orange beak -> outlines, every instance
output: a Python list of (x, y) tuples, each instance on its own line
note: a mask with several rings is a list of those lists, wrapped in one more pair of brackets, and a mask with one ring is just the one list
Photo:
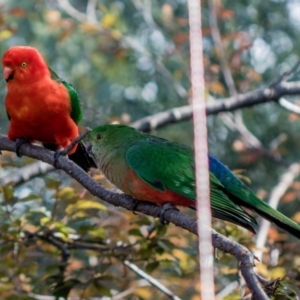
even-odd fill
[(6, 81), (7, 81), (12, 78), (13, 72), (14, 72), (12, 68), (8, 67), (4, 67), (3, 70), (3, 76)]

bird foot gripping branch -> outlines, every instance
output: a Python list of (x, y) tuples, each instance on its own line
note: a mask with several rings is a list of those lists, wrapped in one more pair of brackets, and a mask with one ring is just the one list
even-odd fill
[(19, 151), (22, 145), (27, 143), (29, 142), (25, 139), (20, 138), (16, 139), (15, 148), (15, 152), (18, 157), (21, 157), (22, 155)]
[(158, 215), (158, 216), (160, 220), (161, 224), (166, 225), (167, 225), (170, 223), (165, 220), (165, 213), (170, 210), (172, 210), (179, 211), (179, 210), (174, 204), (170, 203), (167, 203), (163, 204), (161, 209)]

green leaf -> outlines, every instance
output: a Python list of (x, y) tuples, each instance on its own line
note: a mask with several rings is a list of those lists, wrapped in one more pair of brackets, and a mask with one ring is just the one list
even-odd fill
[(130, 229), (128, 232), (129, 235), (143, 237), (142, 232), (141, 234), (140, 230), (135, 228), (136, 229)]
[(11, 185), (7, 185), (2, 187), (3, 198), (5, 203), (9, 203), (9, 204), (17, 202), (17, 198), (15, 197), (14, 196), (14, 190), (12, 186)]
[(160, 247), (166, 251), (170, 251), (175, 248), (174, 244), (169, 241), (165, 239), (161, 240), (160, 239), (157, 243)]
[(58, 180), (52, 177), (47, 177), (45, 181), (46, 183), (46, 187), (50, 189), (58, 190), (59, 186), (61, 185), (61, 181)]
[(58, 191), (56, 195), (57, 197), (58, 198), (64, 201), (68, 201), (76, 199), (77, 195), (74, 189), (75, 188), (68, 187), (64, 187)]
[(19, 199), (19, 202), (25, 202), (33, 200), (39, 201), (43, 199), (38, 195), (32, 193), (27, 196)]
[(152, 262), (146, 265), (146, 269), (145, 267), (146, 272), (150, 273), (152, 272), (159, 266), (160, 262), (159, 261), (155, 261), (153, 262)]

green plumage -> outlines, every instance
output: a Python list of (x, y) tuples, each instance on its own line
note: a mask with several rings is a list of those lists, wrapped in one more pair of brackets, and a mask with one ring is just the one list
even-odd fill
[(51, 78), (56, 81), (56, 82), (61, 83), (65, 86), (68, 91), (70, 97), (71, 105), (71, 117), (76, 124), (79, 124), (82, 118), (82, 110), (80, 100), (78, 95), (76, 91), (72, 85), (61, 78), (50, 68), (49, 69), (51, 74)]
[[(124, 191), (128, 190), (127, 185), (135, 186), (131, 182), (124, 183), (122, 179), (129, 170), (134, 171), (138, 178), (149, 185), (163, 199), (167, 191), (171, 191), (186, 198), (186, 205), (180, 204), (186, 206), (195, 207), (195, 183), (193, 151), (190, 147), (136, 131), (130, 127), (122, 125), (105, 125), (94, 128), (88, 137), (92, 145), (92, 151), (105, 175), (119, 188)], [(260, 199), (247, 187), (225, 166), (215, 158), (209, 155), (210, 185), (210, 197), (213, 216), (239, 225), (255, 233), (257, 226), (255, 219), (242, 209), (241, 205), (253, 210), (263, 217), (274, 223), (281, 228), (300, 238), (300, 226), (290, 219), (272, 208)], [(131, 195), (135, 196), (133, 191), (131, 186)], [(173, 204), (178, 204), (173, 200)]]
[[(51, 78), (57, 82), (63, 84), (66, 88), (68, 92), (70, 99), (71, 108), (70, 115), (75, 124), (79, 124), (82, 118), (82, 112), (81, 103), (78, 95), (75, 89), (72, 85), (61, 78), (50, 68), (48, 67), (51, 74)], [(69, 158), (77, 164), (87, 172), (91, 167), (97, 167), (94, 161), (87, 153), (85, 147), (81, 140), (78, 145), (75, 153), (69, 155)], [(45, 147), (52, 150), (56, 151), (56, 145), (44, 144)]]

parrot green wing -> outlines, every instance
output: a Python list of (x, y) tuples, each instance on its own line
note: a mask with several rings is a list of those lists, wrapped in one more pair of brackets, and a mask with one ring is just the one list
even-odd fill
[(56, 82), (61, 83), (65, 86), (68, 91), (70, 97), (71, 105), (71, 117), (77, 125), (81, 120), (82, 118), (82, 110), (80, 100), (78, 95), (74, 87), (69, 83), (60, 78), (53, 70), (49, 68), (51, 74), (51, 78), (56, 81)]
[[(155, 137), (147, 137), (136, 142), (126, 151), (126, 162), (137, 175), (155, 189), (163, 192), (167, 190), (173, 191), (192, 200), (196, 199), (195, 190), (195, 180), (193, 150), (186, 146)], [(224, 188), (218, 179), (210, 172), (210, 194), (212, 213), (214, 217), (229, 221), (244, 227), (254, 232), (257, 226), (255, 219), (248, 215), (244, 210), (229, 199), (227, 195), (223, 192)]]
[[(195, 187), (194, 168), (193, 153), (190, 148), (179, 144), (166, 141), (166, 140), (155, 137), (145, 137), (134, 143), (126, 152), (126, 161), (139, 177), (155, 189), (160, 191), (171, 190), (192, 200), (195, 200)], [(150, 160), (152, 164), (148, 164)]]
[(210, 173), (210, 196), (212, 211), (212, 215), (217, 218), (222, 219), (234, 223), (243, 227), (255, 233), (257, 232), (258, 225), (255, 219), (242, 209), (242, 207), (233, 202), (226, 192), (225, 189), (221, 183), (215, 176), (211, 171)]

